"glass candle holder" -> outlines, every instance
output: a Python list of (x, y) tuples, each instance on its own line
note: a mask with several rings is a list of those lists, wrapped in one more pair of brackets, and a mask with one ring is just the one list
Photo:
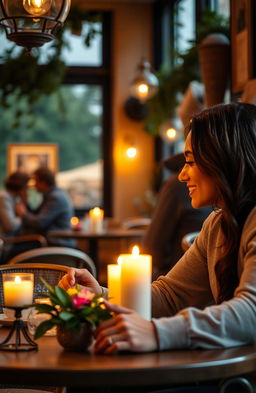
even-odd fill
[[(51, 318), (52, 317), (48, 314), (41, 313), (39, 314), (35, 308), (32, 308), (32, 309), (28, 317), (27, 323), (28, 331), (33, 337), (35, 333), (38, 326), (43, 322)], [(43, 304), (47, 304), (50, 305), (51, 303), (49, 298), (41, 298), (35, 300), (35, 303)], [(56, 334), (56, 326), (53, 327), (53, 328), (47, 331), (44, 335), (47, 336), (55, 336)]]
[(27, 305), (32, 304), (33, 300), (34, 281), (34, 277), (33, 273), (3, 273), (3, 283), (4, 305), (6, 307), (23, 307)]

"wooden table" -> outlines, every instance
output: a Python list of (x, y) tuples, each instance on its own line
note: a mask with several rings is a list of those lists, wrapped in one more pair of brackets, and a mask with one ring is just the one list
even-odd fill
[[(8, 352), (0, 351), (0, 384), (8, 384), (39, 385), (93, 387), (137, 387), (141, 386), (148, 387), (156, 386), (161, 387), (179, 385), (224, 379), (253, 372), (256, 368), (256, 347), (252, 346), (217, 350), (184, 350), (168, 351), (160, 353), (134, 354), (120, 354), (112, 356), (65, 352), (59, 345), (55, 337), (44, 337), (38, 340), (39, 350), (28, 352)], [(0, 329), (1, 341), (6, 333), (6, 329)]]
[(88, 254), (93, 260), (96, 266), (98, 271), (99, 260), (98, 256), (99, 248), (99, 243), (102, 239), (106, 240), (107, 239), (111, 240), (119, 239), (123, 239), (127, 241), (135, 240), (139, 241), (145, 234), (145, 230), (139, 229), (131, 229), (127, 230), (123, 229), (107, 229), (100, 233), (91, 232), (82, 230), (72, 230), (68, 231), (54, 230), (48, 232), (46, 237), (61, 238), (69, 238), (82, 239), (88, 241), (88, 247), (89, 245)]

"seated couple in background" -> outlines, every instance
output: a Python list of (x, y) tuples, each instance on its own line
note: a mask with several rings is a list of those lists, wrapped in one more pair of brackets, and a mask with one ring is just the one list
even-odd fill
[[(132, 310), (105, 301), (106, 307), (113, 312), (113, 318), (101, 323), (94, 332), (95, 339), (94, 350), (98, 353), (110, 355), (120, 351), (142, 352), (159, 351), (170, 349), (189, 348), (213, 349), (249, 345), (256, 342), (255, 328), (256, 322), (256, 106), (243, 103), (233, 103), (209, 108), (193, 116), (191, 121), (185, 147), (185, 164), (179, 175), (179, 180), (186, 183), (193, 207), (214, 206), (214, 210), (205, 221), (201, 231), (192, 245), (169, 272), (152, 283), (152, 321), (146, 320)], [(87, 270), (70, 269), (69, 273), (63, 277), (59, 284), (66, 289), (79, 283), (100, 296), (105, 290)], [(189, 392), (197, 392), (198, 388), (187, 387)]]
[[(42, 194), (42, 201), (38, 208), (34, 210), (28, 205), (27, 194), (28, 182), (30, 179), (28, 175), (18, 171), (10, 175), (5, 181), (5, 190), (0, 193), (0, 225), (2, 235), (13, 236), (28, 234), (42, 234), (44, 237), (49, 230), (70, 230), (70, 220), (73, 215), (73, 206), (65, 191), (56, 186), (55, 175), (52, 171), (45, 167), (41, 167), (36, 170), (32, 176), (37, 191)], [(5, 258), (7, 260), (19, 253), (28, 249), (38, 247), (38, 244), (24, 243), (12, 246)], [(74, 247), (75, 244), (73, 239), (54, 239), (54, 242), (49, 240), (49, 246), (59, 246)]]

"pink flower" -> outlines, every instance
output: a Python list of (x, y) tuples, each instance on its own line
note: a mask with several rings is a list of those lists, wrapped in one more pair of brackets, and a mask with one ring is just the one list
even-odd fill
[(90, 303), (89, 302), (88, 300), (82, 297), (77, 296), (73, 296), (72, 299), (72, 303), (75, 309), (76, 308), (80, 308), (86, 304)]
[(91, 300), (95, 297), (95, 294), (84, 288), (78, 293), (78, 295), (77, 296), (73, 296), (72, 299), (72, 303), (75, 309), (76, 308), (80, 308), (85, 305), (88, 304), (90, 304)]
[(85, 288), (83, 288), (79, 293), (79, 297), (81, 297), (89, 301), (87, 302), (90, 302), (95, 296), (95, 294)]

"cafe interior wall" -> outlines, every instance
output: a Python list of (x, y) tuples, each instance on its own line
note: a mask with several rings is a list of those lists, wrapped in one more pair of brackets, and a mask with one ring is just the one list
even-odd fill
[[(112, 53), (112, 96), (113, 153), (113, 217), (121, 221), (128, 217), (136, 216), (149, 213), (150, 207), (145, 196), (151, 185), (154, 168), (154, 139), (144, 131), (144, 121), (135, 121), (128, 118), (124, 111), (124, 103), (130, 95), (129, 87), (130, 79), (143, 55), (152, 63), (153, 41), (152, 21), (153, 15), (152, 3), (148, 2), (128, 1), (109, 2), (99, 1), (88, 1), (83, 5), (89, 9), (113, 10)], [(130, 160), (125, 153), (129, 144), (133, 144), (137, 149), (137, 156)]]

